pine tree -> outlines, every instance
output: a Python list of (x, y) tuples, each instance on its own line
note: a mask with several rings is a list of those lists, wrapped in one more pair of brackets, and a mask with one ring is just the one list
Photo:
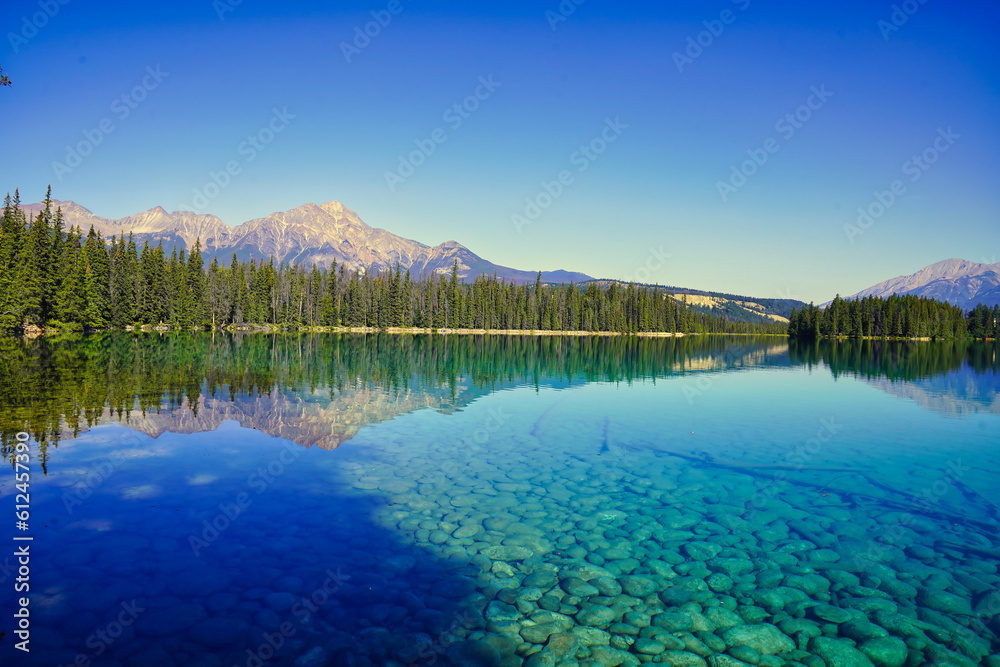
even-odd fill
[(136, 275), (138, 259), (136, 253), (136, 247), (131, 235), (127, 243), (122, 235), (117, 244), (111, 266), (111, 323), (116, 328), (124, 328), (134, 323), (136, 315)]
[(108, 251), (102, 238), (91, 225), (82, 253), (85, 261), (85, 289), (87, 296), (82, 322), (85, 328), (94, 329), (100, 329), (110, 325), (110, 265)]
[(37, 326), (44, 324), (43, 319), (49, 308), (47, 300), (50, 291), (49, 286), (51, 263), (50, 253), (51, 249), (50, 232), (45, 212), (40, 212), (34, 219), (28, 233), (26, 259), (24, 287), (23, 315), (26, 321)]
[(61, 277), (59, 286), (54, 298), (53, 315), (54, 319), (65, 324), (73, 323), (82, 327), (87, 298), (86, 263), (80, 244), (80, 235), (78, 230), (71, 229), (64, 239), (63, 248), (60, 254)]
[(25, 258), (23, 254), (26, 244), (26, 226), (24, 214), (20, 207), (19, 193), (16, 189), (13, 200), (9, 194), (5, 197), (3, 216), (0, 222), (0, 329), (14, 329), (20, 327), (24, 320), (25, 292)]
[(203, 259), (201, 253), (200, 238), (198, 238), (190, 252), (187, 263), (185, 279), (185, 287), (187, 291), (186, 300), (188, 311), (187, 316), (188, 326), (204, 326), (210, 318), (207, 297), (207, 282)]

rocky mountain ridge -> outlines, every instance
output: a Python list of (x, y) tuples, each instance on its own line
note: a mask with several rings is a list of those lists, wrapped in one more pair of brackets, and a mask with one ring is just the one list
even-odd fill
[[(203, 255), (209, 262), (213, 256), (227, 263), (234, 253), (241, 261), (274, 259), (279, 263), (290, 263), (328, 268), (335, 262), (351, 270), (374, 272), (394, 269), (397, 264), (414, 275), (449, 273), (458, 261), (460, 277), (472, 279), (484, 273), (519, 282), (534, 281), (538, 270), (520, 270), (495, 264), (481, 257), (457, 241), (449, 241), (433, 247), (366, 224), (355, 212), (336, 200), (319, 205), (311, 203), (283, 212), (278, 212), (231, 227), (215, 216), (186, 211), (168, 212), (160, 206), (119, 219), (102, 218), (75, 202), (53, 200), (52, 205), (62, 209), (66, 228), (79, 225), (86, 234), (91, 225), (105, 237), (132, 234), (139, 246), (146, 240), (153, 244), (161, 242), (168, 251), (174, 246), (190, 250), (199, 239)], [(581, 282), (592, 279), (583, 273), (562, 270), (541, 271), (545, 282)], [(42, 203), (22, 207), (31, 216), (43, 208)]]
[(968, 310), (981, 303), (991, 307), (1000, 304), (1000, 263), (987, 264), (952, 258), (928, 266), (912, 274), (898, 277), (879, 283), (846, 298), (859, 299), (869, 296), (888, 297), (894, 294), (922, 296), (948, 302)]

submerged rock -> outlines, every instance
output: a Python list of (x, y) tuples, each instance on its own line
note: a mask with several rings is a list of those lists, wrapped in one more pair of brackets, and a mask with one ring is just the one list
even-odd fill
[(591, 648), (592, 653), (592, 657), (595, 662), (603, 667), (617, 667), (627, 662), (631, 663), (635, 660), (634, 656), (623, 650), (612, 648), (608, 646), (595, 646)]
[(246, 622), (238, 619), (226, 618), (212, 618), (195, 624), (189, 631), (192, 641), (211, 648), (222, 647), (237, 643), (247, 632), (248, 626)]
[(648, 577), (636, 576), (625, 576), (620, 579), (621, 589), (628, 595), (639, 598), (642, 598), (654, 592), (658, 589), (657, 583)]
[(917, 594), (917, 603), (935, 610), (949, 614), (953, 614), (971, 616), (972, 612), (971, 602), (968, 598), (964, 598), (944, 591), (924, 588)]
[(492, 560), (503, 561), (518, 561), (530, 558), (533, 554), (530, 550), (525, 547), (519, 546), (512, 546), (499, 545), (488, 547), (481, 552)]
[(455, 667), (495, 667), (500, 664), (500, 654), (490, 643), (479, 640), (461, 642), (450, 647), (447, 654), (451, 664)]
[(828, 665), (834, 665), (838, 667), (875, 667), (870, 659), (863, 653), (847, 642), (827, 637), (816, 637), (811, 639), (808, 646), (809, 650), (825, 660)]
[(143, 613), (136, 621), (136, 629), (139, 634), (151, 637), (166, 637), (186, 630), (200, 621), (207, 617), (207, 612), (201, 605), (188, 603), (159, 609), (151, 609)]
[(729, 647), (738, 646), (748, 646), (762, 654), (769, 655), (784, 653), (795, 649), (795, 643), (775, 626), (770, 624), (764, 623), (753, 625), (731, 627), (721, 633), (721, 637)]
[(568, 577), (559, 582), (560, 588), (570, 595), (574, 595), (582, 598), (586, 598), (600, 594), (599, 589), (584, 580), (577, 577)]
[(692, 559), (700, 561), (707, 561), (718, 555), (723, 550), (720, 545), (710, 542), (689, 542), (683, 546), (685, 553)]
[(675, 667), (707, 667), (707, 663), (705, 659), (693, 653), (685, 651), (667, 651), (659, 655), (659, 659), (661, 663)]
[(816, 605), (810, 608), (810, 611), (813, 616), (823, 621), (838, 624), (845, 623), (855, 617), (850, 611), (842, 608), (829, 605)]
[(906, 661), (908, 652), (906, 644), (901, 639), (894, 637), (878, 637), (866, 641), (859, 645), (858, 649), (869, 658), (876, 667), (902, 667)]
[(617, 615), (615, 611), (609, 607), (595, 604), (591, 604), (584, 607), (580, 612), (576, 614), (576, 620), (583, 625), (597, 627), (603, 627), (609, 625)]
[(316, 646), (309, 651), (297, 658), (294, 663), (294, 667), (322, 667), (326, 666), (327, 656), (325, 651), (322, 647)]

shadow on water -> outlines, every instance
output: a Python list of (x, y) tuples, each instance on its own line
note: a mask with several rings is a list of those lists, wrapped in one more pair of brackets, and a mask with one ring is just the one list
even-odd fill
[[(72, 503), (71, 513), (55, 488), (38, 499), (34, 515), (49, 525), (36, 531), (32, 563), (30, 656), (14, 651), (11, 630), (2, 642), (3, 665), (120, 665), (142, 667), (165, 665), (363, 665), (501, 664), (502, 654), (512, 655), (513, 646), (494, 635), (483, 642), (463, 642), (470, 632), (483, 629), (486, 598), (477, 590), (482, 564), (416, 546), (414, 536), (428, 522), (438, 525), (448, 518), (443, 507), (419, 496), (411, 485), (385, 480), (389, 492), (358, 488), (368, 455), (350, 451), (306, 450), (287, 442), (233, 427), (212, 433), (172, 437), (161, 446), (144, 437), (134, 448), (138, 455), (125, 461), (85, 500)], [(241, 457), (228, 468), (207, 447)], [(99, 429), (96, 435), (130, 437), (124, 428)], [(159, 457), (163, 445), (180, 455), (181, 461)], [(88, 459), (86, 469), (94, 469), (110, 459), (103, 456)], [(14, 608), (6, 586), (2, 598), (4, 610)]]

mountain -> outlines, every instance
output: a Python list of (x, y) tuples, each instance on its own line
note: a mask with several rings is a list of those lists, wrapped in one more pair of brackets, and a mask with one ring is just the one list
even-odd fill
[[(432, 247), (368, 225), (352, 210), (335, 200), (318, 206), (312, 203), (230, 227), (217, 217), (186, 211), (168, 212), (161, 207), (118, 219), (105, 219), (72, 201), (53, 201), (53, 206), (62, 207), (66, 228), (79, 225), (85, 234), (92, 226), (106, 237), (131, 233), (140, 247), (146, 239), (152, 244), (162, 242), (168, 254), (173, 245), (190, 250), (199, 238), (205, 260), (217, 257), (226, 264), (234, 253), (241, 260), (265, 260), (273, 256), (278, 263), (290, 263), (329, 268), (334, 261), (351, 270), (374, 272), (394, 269), (397, 263), (414, 275), (450, 273), (454, 262), (458, 261), (460, 278), (474, 278), (484, 273), (519, 282), (534, 281), (538, 272), (514, 269), (491, 263), (454, 240)], [(545, 282), (582, 282), (592, 279), (585, 274), (562, 270), (541, 272)], [(38, 213), (44, 206), (38, 203), (23, 207), (30, 216)]]
[(975, 263), (959, 259), (949, 259), (931, 265), (911, 275), (897, 277), (870, 287), (847, 298), (856, 299), (868, 296), (887, 297), (894, 294), (922, 296), (948, 302), (968, 310), (981, 303), (991, 307), (1000, 304), (1000, 263), (990, 264)]

